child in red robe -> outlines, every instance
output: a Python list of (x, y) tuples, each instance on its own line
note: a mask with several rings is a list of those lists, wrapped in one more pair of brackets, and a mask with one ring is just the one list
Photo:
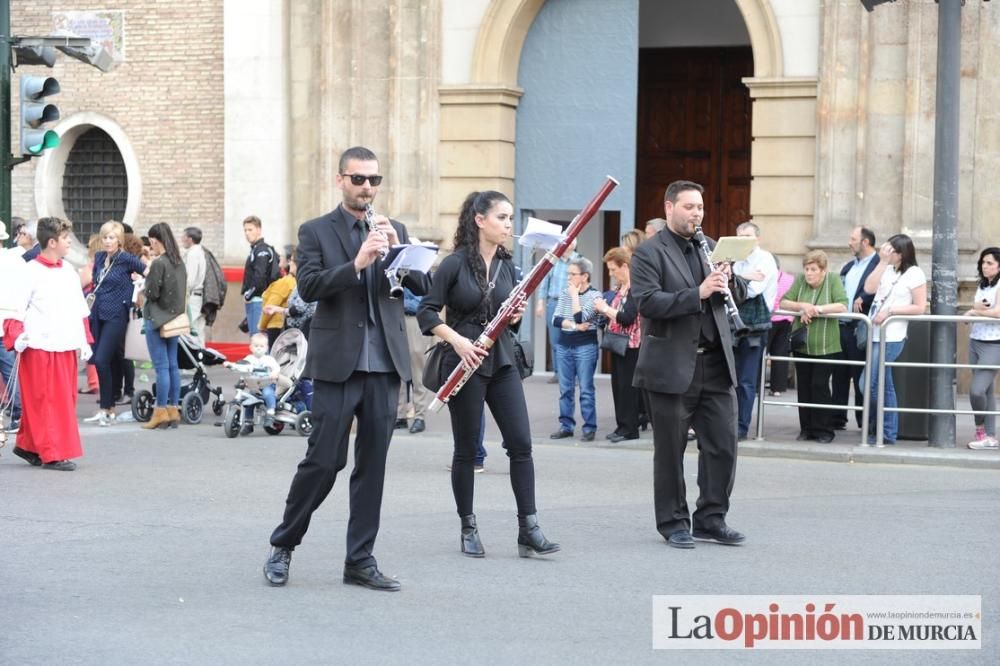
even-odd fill
[(86, 361), (90, 356), (88, 318), (89, 313), (76, 271), (63, 260), (70, 250), (70, 224), (57, 218), (46, 217), (38, 220), (37, 239), (42, 250), (36, 259), (28, 263), (25, 282), (18, 290), (19, 307), (15, 316), (4, 321), (4, 344), (20, 354), (20, 384), (22, 400), (22, 418), (13, 452), (34, 466), (61, 471), (73, 471), (77, 465), (69, 459), (82, 456), (82, 448), (76, 417), (77, 356)]

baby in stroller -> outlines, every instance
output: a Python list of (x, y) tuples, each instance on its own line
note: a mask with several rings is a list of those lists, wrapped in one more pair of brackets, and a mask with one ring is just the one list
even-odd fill
[(301, 377), (305, 365), (306, 339), (298, 329), (287, 329), (275, 341), (270, 354), (267, 353), (267, 337), (263, 334), (256, 334), (251, 339), (251, 354), (236, 363), (225, 363), (226, 367), (242, 373), (234, 399), (226, 406), (222, 424), (227, 437), (250, 434), (255, 424), (260, 423), (268, 434), (277, 435), (288, 425), (293, 427), (301, 436), (308, 436), (312, 432), (311, 412), (311, 383)]

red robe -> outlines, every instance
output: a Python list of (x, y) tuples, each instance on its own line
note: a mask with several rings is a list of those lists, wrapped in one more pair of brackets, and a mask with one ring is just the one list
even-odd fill
[[(44, 464), (82, 456), (82, 446), (76, 419), (77, 385), (77, 350), (55, 352), (29, 348), (20, 353), (18, 379), (21, 392), (22, 416), (15, 444), (20, 448), (38, 455)], [(24, 332), (23, 322), (8, 318), (4, 323), (4, 342), (10, 350), (20, 334)], [(47, 266), (58, 267), (61, 263), (52, 264), (39, 256), (36, 260)], [(91, 341), (88, 319), (83, 319), (86, 336)]]

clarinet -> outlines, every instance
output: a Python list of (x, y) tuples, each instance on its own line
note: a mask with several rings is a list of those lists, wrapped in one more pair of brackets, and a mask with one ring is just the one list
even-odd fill
[[(573, 220), (564, 233), (563, 239), (542, 258), (516, 286), (501, 306), (496, 316), (485, 327), (483, 332), (473, 343), (481, 348), (490, 350), (518, 311), (527, 301), (546, 275), (567, 251), (572, 243), (619, 182), (610, 176), (606, 176), (606, 181), (597, 194)], [(428, 408), (431, 412), (438, 412), (464, 385), (477, 369), (461, 362), (452, 372), (437, 392)]]
[[(742, 338), (750, 333), (749, 327), (742, 321), (737, 307), (733, 299), (731, 291), (727, 288), (723, 293), (725, 310), (735, 337)], [(699, 244), (706, 262), (710, 271), (716, 271), (717, 269), (711, 258), (712, 251), (704, 235), (700, 225), (696, 225), (694, 237)]]
[[(387, 239), (386, 235), (376, 226), (374, 218), (376, 214), (372, 205), (369, 203), (365, 205), (364, 216), (365, 225), (369, 232), (375, 231), (381, 235), (383, 239)], [(387, 247), (379, 249), (379, 254), (381, 259), (385, 259), (389, 251)]]

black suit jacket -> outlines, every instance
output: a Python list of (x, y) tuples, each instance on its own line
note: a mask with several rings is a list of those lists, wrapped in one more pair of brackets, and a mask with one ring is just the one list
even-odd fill
[[(693, 380), (700, 336), (702, 302), (699, 295), (699, 285), (669, 229), (663, 229), (653, 238), (641, 244), (636, 250), (631, 261), (631, 294), (636, 300), (645, 325), (633, 382), (636, 387), (663, 393), (682, 394), (689, 388)], [(714, 294), (708, 302), (721, 338), (720, 343), (725, 354), (732, 384), (737, 384), (733, 351), (733, 341), (722, 294)], [(737, 306), (746, 298), (747, 280), (735, 276), (729, 284)], [(708, 239), (709, 246), (714, 247), (714, 240)]]
[[(354, 239), (351, 228), (356, 219), (338, 206), (333, 212), (301, 224), (298, 233), (297, 262), (297, 285), (299, 293), (306, 302), (317, 301), (317, 308), (311, 324), (305, 375), (314, 379), (331, 382), (345, 382), (354, 371), (363, 348), (368, 314), (365, 282), (357, 274), (353, 263), (360, 245)], [(402, 299), (389, 299), (389, 283), (380, 259), (375, 261), (375, 271), (378, 281), (376, 306), (380, 315), (387, 344), (396, 371), (403, 382), (412, 380)], [(424, 295), (429, 291), (430, 279), (425, 273), (410, 272), (401, 282), (415, 294)], [(391, 220), (401, 243), (409, 243), (406, 227), (397, 221)]]
[[(848, 294), (848, 312), (853, 312), (854, 301), (860, 297), (862, 300), (862, 313), (868, 314), (874, 298), (874, 293), (868, 293), (864, 291), (864, 285), (866, 280), (879, 262), (878, 255), (873, 255), (862, 275), (855, 294)], [(841, 280), (843, 283), (853, 261), (853, 260), (846, 263), (842, 268), (840, 273)], [(856, 324), (856, 321), (850, 320), (842, 323), (846, 323), (852, 325)]]

